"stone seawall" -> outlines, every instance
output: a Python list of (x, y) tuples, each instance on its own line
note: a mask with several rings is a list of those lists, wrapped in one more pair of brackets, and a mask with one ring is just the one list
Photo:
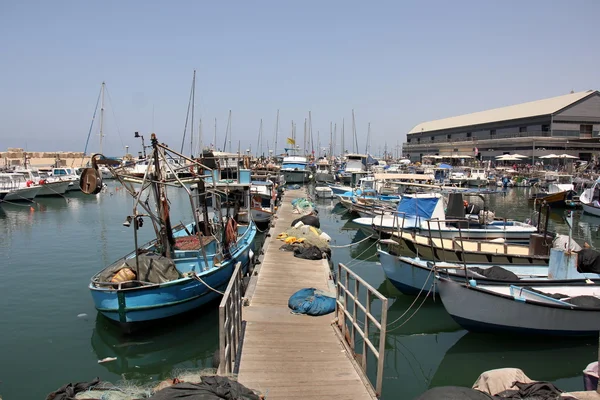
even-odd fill
[(84, 157), (83, 152), (64, 152), (60, 151), (52, 152), (46, 152), (24, 151), (24, 149), (18, 148), (8, 148), (6, 152), (0, 152), (0, 167), (9, 166), (20, 166), (24, 165), (25, 156), (27, 156), (28, 162), (31, 166), (38, 167), (57, 165), (59, 166), (76, 167), (84, 166), (89, 160), (89, 156)]

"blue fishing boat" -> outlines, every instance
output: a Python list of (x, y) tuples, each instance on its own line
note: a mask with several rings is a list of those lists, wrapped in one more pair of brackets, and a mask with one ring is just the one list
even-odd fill
[[(116, 173), (116, 177), (136, 200), (133, 215), (127, 217), (124, 226), (133, 225), (136, 250), (106, 267), (92, 277), (89, 287), (97, 310), (108, 318), (120, 324), (125, 331), (134, 330), (136, 325), (178, 315), (195, 309), (221, 297), (232, 275), (237, 263), (241, 263), (244, 273), (249, 270), (253, 256), (252, 247), (257, 230), (255, 224), (248, 218), (250, 199), (250, 171), (239, 170), (237, 181), (219, 181), (218, 170), (211, 170), (200, 160), (187, 159), (189, 164), (184, 167), (194, 172), (186, 181), (179, 178), (176, 170), (167, 171), (170, 178), (166, 179), (163, 173), (165, 168), (172, 169), (176, 167), (164, 162), (165, 154), (170, 150), (152, 135), (153, 152), (149, 169), (142, 178)], [(166, 185), (177, 186), (188, 193), (193, 210), (194, 221), (185, 225), (171, 227), (166, 189)], [(157, 233), (156, 239), (142, 246), (137, 246), (137, 230), (144, 224), (144, 220), (150, 220)], [(93, 167), (82, 174), (81, 187), (85, 193), (93, 193), (98, 180)], [(144, 201), (136, 201), (147, 196), (144, 189), (149, 188), (154, 195), (154, 205)], [(209, 215), (206, 198), (212, 195), (214, 212)], [(187, 185), (196, 182), (195, 200)], [(132, 187), (137, 183), (141, 184), (142, 190)]]

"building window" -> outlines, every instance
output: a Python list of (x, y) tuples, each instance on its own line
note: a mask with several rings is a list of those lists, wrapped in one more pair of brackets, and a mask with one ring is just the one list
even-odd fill
[(519, 127), (519, 132), (522, 133), (527, 132), (527, 128), (526, 126), (524, 127)]
[(447, 139), (451, 139), (451, 134), (447, 134)]
[(492, 130), (490, 130), (490, 136), (494, 137), (496, 134), (496, 130), (494, 129)]
[(454, 150), (454, 152), (458, 152), (458, 148), (454, 148), (453, 152)]
[(594, 125), (582, 125), (584, 124), (580, 125), (580, 137), (583, 138), (592, 138), (593, 126)]
[(550, 130), (550, 129), (549, 125), (542, 125), (541, 129), (543, 133), (544, 132), (549, 132)]
[(433, 136), (431, 136), (431, 141), (434, 142), (435, 141), (435, 137)]
[(472, 136), (472, 132), (467, 132), (466, 135), (467, 138), (471, 138)]
[(417, 143), (420, 143), (421, 139), (419, 138), (417, 138)]
[(409, 138), (407, 138), (407, 143), (410, 143), (411, 141), (411, 139)]

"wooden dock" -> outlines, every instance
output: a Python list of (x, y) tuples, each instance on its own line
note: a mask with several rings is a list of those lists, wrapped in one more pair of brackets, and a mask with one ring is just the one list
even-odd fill
[(246, 322), (239, 363), (238, 378), (240, 383), (266, 394), (268, 399), (375, 399), (375, 394), (357, 364), (349, 353), (332, 326), (334, 314), (318, 317), (292, 314), (288, 306), (288, 298), (299, 289), (312, 287), (332, 292), (329, 264), (324, 260), (314, 261), (295, 258), (292, 253), (278, 250), (283, 243), (276, 239), (277, 235), (290, 227), (291, 222), (300, 216), (292, 212), (291, 199), (305, 196), (305, 190), (289, 190), (285, 194), (274, 225), (264, 247), (265, 255), (258, 269), (258, 274), (252, 277), (246, 295), (250, 305), (243, 308), (242, 317)]

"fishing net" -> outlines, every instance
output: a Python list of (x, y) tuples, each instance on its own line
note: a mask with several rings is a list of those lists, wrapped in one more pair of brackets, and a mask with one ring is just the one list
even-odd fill
[[(171, 378), (166, 379), (160, 382), (142, 382), (134, 380), (123, 380), (114, 384), (107, 382), (100, 382), (87, 390), (77, 393), (74, 398), (79, 399), (126, 400), (134, 400), (150, 398), (157, 393), (166, 388), (178, 383), (201, 383), (204, 378), (215, 377), (216, 373), (216, 369), (174, 369), (171, 374)], [(221, 379), (228, 378), (235, 382), (236, 376), (232, 374), (218, 376), (216, 379)]]
[(302, 215), (306, 215), (310, 214), (315, 210), (315, 206), (313, 202), (309, 199), (305, 198), (297, 198), (291, 201), (291, 203), (294, 209), (294, 212)]

